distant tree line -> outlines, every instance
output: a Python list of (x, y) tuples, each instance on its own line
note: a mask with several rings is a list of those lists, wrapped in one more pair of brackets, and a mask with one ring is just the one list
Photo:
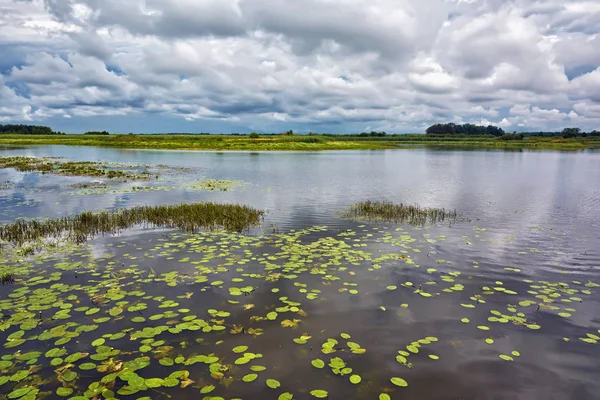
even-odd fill
[(373, 131), (369, 132), (371, 133), (365, 132), (361, 132), (359, 135), (359, 136), (364, 137), (368, 136), (375, 137), (383, 137), (387, 135), (388, 134), (384, 131), (379, 132)]
[(525, 135), (522, 133), (516, 134), (518, 133), (513, 133), (515, 134), (505, 134), (499, 137), (500, 140), (523, 140), (523, 139)]
[(593, 130), (589, 132), (585, 132), (578, 128), (565, 128), (561, 131), (550, 131), (528, 132), (525, 133), (526, 136), (545, 137), (561, 137), (565, 138), (586, 137), (591, 136), (596, 137), (600, 136), (600, 131), (596, 130)]
[(503, 129), (492, 125), (484, 126), (469, 124), (461, 124), (448, 123), (444, 124), (435, 124), (426, 129), (426, 134), (437, 134), (460, 135), (472, 135), (476, 136), (491, 135), (500, 137), (505, 134)]
[(600, 136), (600, 132), (596, 130), (589, 132), (584, 132), (579, 128), (565, 128), (561, 131), (555, 132), (542, 131), (538, 132), (525, 132), (517, 133), (516, 131), (512, 133), (505, 133), (503, 129), (492, 125), (484, 126), (469, 124), (461, 124), (447, 123), (445, 124), (435, 124), (426, 129), (426, 133), (432, 135), (472, 135), (477, 136), (492, 135), (498, 137), (502, 140), (521, 140), (526, 136), (536, 136), (557, 137), (570, 138), (594, 136)]
[(54, 135), (65, 134), (61, 132), (54, 132), (51, 128), (46, 126), (28, 125), (24, 125), (8, 124), (4, 125), (0, 124), (0, 134), (11, 134), (34, 135)]
[(600, 132), (596, 130), (594, 130), (590, 132), (584, 132), (579, 128), (564, 128), (560, 134), (564, 138), (586, 137), (589, 136), (600, 136)]

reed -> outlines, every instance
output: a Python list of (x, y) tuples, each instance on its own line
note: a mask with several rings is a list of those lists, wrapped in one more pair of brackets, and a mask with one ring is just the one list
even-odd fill
[(448, 220), (455, 221), (459, 214), (454, 210), (450, 210), (434, 208), (425, 208), (415, 205), (395, 204), (391, 202), (364, 201), (351, 206), (349, 211), (346, 213), (346, 217), (354, 219), (361, 219), (385, 221), (399, 223), (407, 223), (413, 225), (424, 225), (427, 223), (436, 223)]
[(156, 227), (177, 228), (187, 232), (195, 232), (201, 229), (215, 230), (222, 229), (240, 232), (248, 228), (259, 224), (264, 212), (247, 206), (231, 204), (220, 204), (208, 202), (204, 203), (154, 206), (142, 206), (114, 211), (106, 211), (98, 213), (86, 212), (68, 217), (41, 221), (35, 220), (21, 220), (8, 224), (0, 226), (0, 239), (15, 245), (20, 245), (43, 238), (60, 238), (65, 236), (77, 243), (82, 243), (98, 234), (117, 233), (122, 230), (140, 224)]
[(0, 284), (2, 285), (14, 283), (15, 279), (15, 275), (12, 273), (4, 273), (0, 275)]

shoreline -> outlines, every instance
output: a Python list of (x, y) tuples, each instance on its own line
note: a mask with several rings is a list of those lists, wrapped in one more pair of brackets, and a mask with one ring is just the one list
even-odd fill
[(187, 135), (141, 134), (139, 135), (114, 135), (104, 136), (82, 135), (45, 135), (41, 136), (25, 135), (0, 135), (0, 147), (47, 145), (90, 146), (129, 149), (231, 151), (308, 151), (331, 150), (377, 150), (422, 148), (520, 150), (544, 150), (577, 151), (588, 149), (600, 149), (600, 137), (592, 137), (568, 139), (553, 137), (527, 137), (522, 140), (505, 141), (492, 137), (433, 137), (422, 135), (399, 135), (386, 137), (366, 138), (353, 136), (305, 135), (285, 136), (281, 135), (252, 138), (245, 136), (213, 135)]

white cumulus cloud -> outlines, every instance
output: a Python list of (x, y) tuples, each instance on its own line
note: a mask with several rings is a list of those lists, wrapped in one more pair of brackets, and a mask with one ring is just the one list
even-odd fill
[(571, 124), (586, 129), (600, 129), (600, 7), (597, 1), (571, 0), (308, 0), (296, 3), (285, 0), (0, 0), (0, 121), (46, 123), (61, 128), (68, 120), (68, 127), (80, 126), (82, 131), (103, 122), (109, 130), (120, 131), (122, 121), (169, 121), (172, 131), (203, 131), (204, 125), (218, 130), (284, 130), (348, 132), (379, 128), (392, 132), (419, 132), (432, 123), (448, 121), (497, 124), (508, 130), (559, 130)]

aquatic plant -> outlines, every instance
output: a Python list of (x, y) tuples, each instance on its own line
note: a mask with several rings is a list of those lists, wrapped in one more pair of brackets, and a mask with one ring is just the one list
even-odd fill
[(138, 224), (145, 224), (157, 227), (177, 228), (187, 232), (195, 232), (202, 228), (211, 230), (224, 229), (239, 232), (252, 226), (259, 224), (264, 212), (247, 206), (231, 204), (220, 204), (208, 202), (204, 203), (157, 206), (141, 206), (109, 212), (107, 211), (98, 213), (86, 212), (68, 217), (41, 221), (35, 220), (21, 220), (8, 224), (0, 226), (0, 239), (4, 241), (19, 245), (46, 237), (60, 238), (65, 235), (77, 243), (81, 243), (98, 234), (115, 233)]
[(225, 191), (236, 188), (238, 186), (243, 184), (245, 182), (232, 180), (214, 179), (203, 179), (196, 182), (190, 184), (186, 186), (189, 189), (195, 190), (216, 191)]
[[(520, 352), (509, 347), (508, 335), (515, 337), (527, 329), (546, 329), (534, 322), (540, 312), (575, 313), (574, 304), (595, 299), (597, 283), (581, 281), (530, 280), (510, 266), (492, 276), (474, 277), (453, 268), (451, 261), (462, 261), (461, 250), (471, 245), (460, 239), (457, 254), (444, 254), (449, 260), (428, 258), (433, 247), (443, 252), (445, 236), (426, 231), (445, 227), (385, 227), (367, 224), (341, 231), (319, 226), (260, 236), (223, 232), (152, 234), (140, 241), (106, 238), (106, 254), (99, 254), (93, 247), (69, 244), (52, 253), (39, 253), (26, 263), (15, 247), (0, 252), (0, 272), (16, 273), (21, 279), (0, 291), (0, 388), (9, 398), (32, 399), (46, 395), (71, 399), (185, 397), (200, 394), (210, 399), (243, 397), (250, 390), (263, 388), (279, 400), (290, 400), (299, 395), (308, 398), (366, 397), (387, 400), (405, 397), (404, 391), (418, 392), (427, 384), (415, 378), (433, 364), (461, 353), (465, 342), (483, 345), (470, 347), (470, 352), (495, 353), (495, 362), (506, 363), (504, 368), (537, 356), (533, 348)], [(323, 311), (331, 302), (348, 303), (349, 296), (361, 300), (374, 293), (383, 301), (385, 313), (372, 304), (371, 314), (335, 320), (323, 317)], [(405, 327), (407, 315), (422, 317), (443, 303), (445, 320), (426, 329), (407, 329), (401, 336), (387, 327)], [(578, 333), (581, 342), (596, 347), (600, 333), (590, 327)], [(291, 377), (280, 371), (281, 354), (303, 373)], [(390, 275), (401, 264), (402, 274), (390, 283)], [(487, 239), (484, 229), (467, 238)], [(460, 326), (460, 335), (444, 326)], [(498, 276), (503, 273), (510, 276), (504, 284)], [(278, 343), (278, 353), (272, 352), (272, 343)], [(572, 332), (571, 325), (564, 323), (565, 332)], [(489, 326), (481, 333), (485, 316)], [(251, 339), (264, 334), (264, 341)]]
[(0, 284), (4, 285), (7, 284), (14, 283), (15, 279), (15, 275), (12, 273), (2, 273), (4, 274), (0, 275)]
[(151, 175), (146, 170), (139, 173), (130, 169), (125, 170), (116, 168), (108, 163), (97, 163), (85, 161), (80, 162), (72, 161), (65, 161), (54, 159), (30, 157), (0, 157), (0, 168), (13, 168), (19, 171), (26, 172), (31, 172), (36, 171), (44, 174), (48, 173), (53, 174), (69, 176), (78, 176), (101, 177), (111, 179), (135, 180), (144, 179), (149, 179)]
[(395, 204), (391, 202), (365, 201), (351, 206), (349, 211), (344, 216), (348, 218), (386, 221), (400, 223), (407, 223), (413, 225), (423, 225), (427, 223), (433, 223), (442, 222), (447, 220), (454, 221), (458, 218), (458, 214), (456, 210), (449, 210), (434, 208), (423, 208), (417, 205)]

